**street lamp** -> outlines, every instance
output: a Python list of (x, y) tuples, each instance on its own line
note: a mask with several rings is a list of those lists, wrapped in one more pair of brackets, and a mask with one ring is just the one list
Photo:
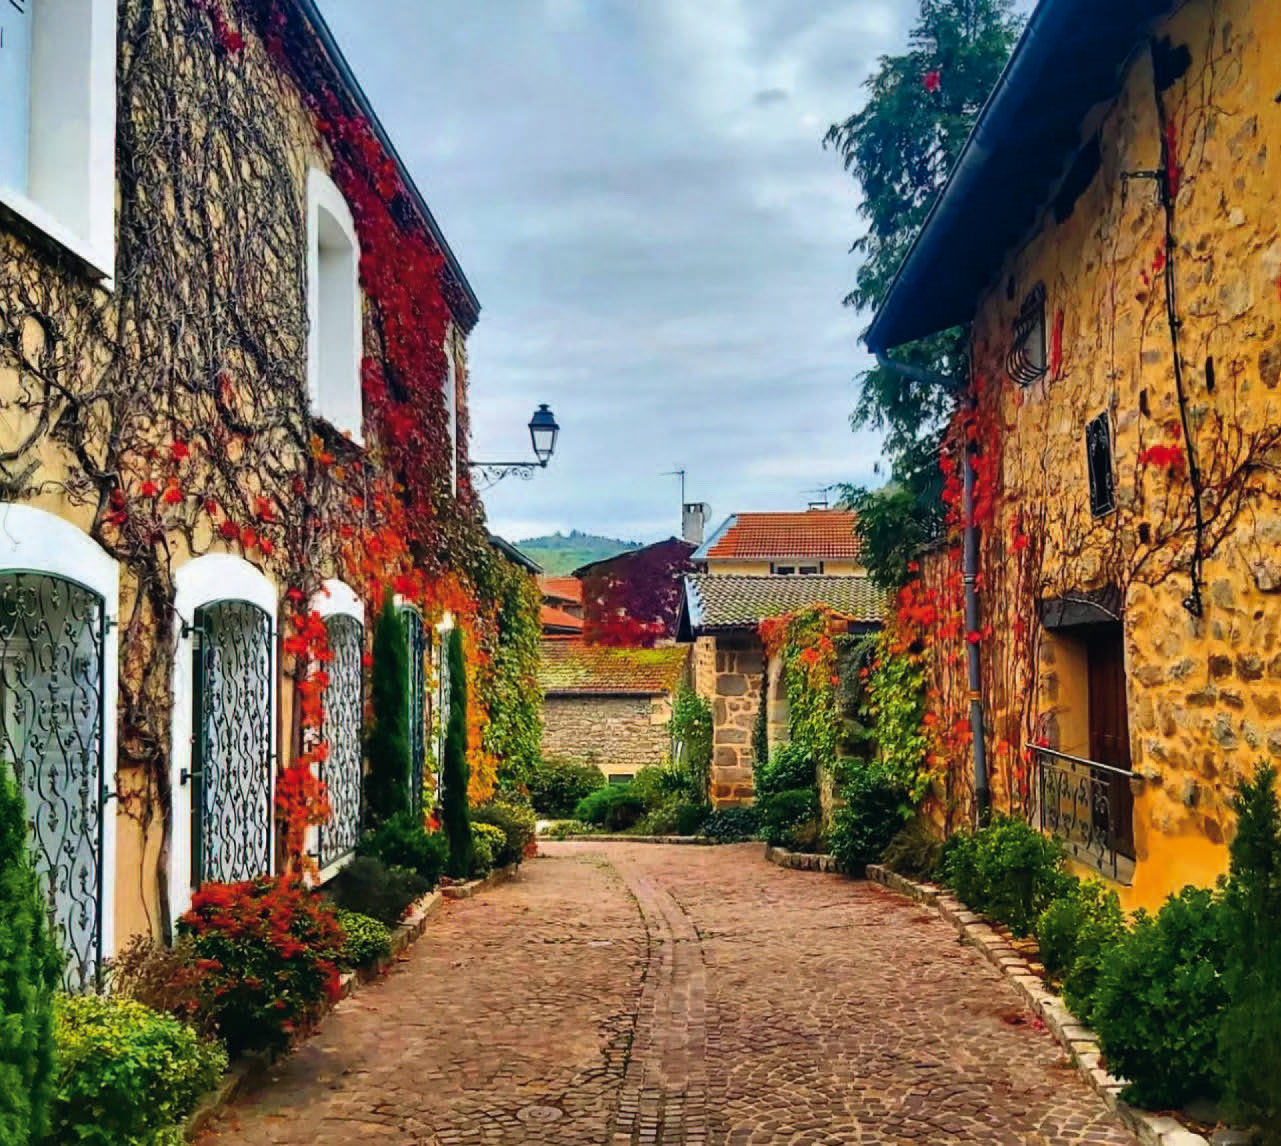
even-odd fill
[(531, 480), (536, 468), (546, 468), (554, 452), (559, 432), (559, 427), (548, 404), (540, 404), (528, 424), (535, 461), (488, 463), (474, 461), (467, 463), (480, 483), (476, 488), (483, 489), (489, 488), (505, 477), (513, 474), (525, 480)]

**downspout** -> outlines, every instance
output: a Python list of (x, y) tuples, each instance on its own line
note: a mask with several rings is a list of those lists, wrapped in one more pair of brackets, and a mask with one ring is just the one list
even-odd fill
[[(990, 807), (990, 793), (984, 732), (980, 647), (977, 641), (968, 641), (969, 635), (979, 633), (980, 627), (978, 583), (980, 531), (975, 518), (974, 493), (976, 479), (971, 447), (967, 444), (963, 460), (963, 512), (965, 523), (963, 558), (964, 601), (967, 638), (967, 676), (970, 725), (973, 748), (973, 769), (976, 823), (980, 828), (988, 822)], [(879, 366), (916, 382), (941, 386), (954, 394), (960, 391), (957, 380), (895, 361), (881, 350), (875, 350), (875, 357)]]

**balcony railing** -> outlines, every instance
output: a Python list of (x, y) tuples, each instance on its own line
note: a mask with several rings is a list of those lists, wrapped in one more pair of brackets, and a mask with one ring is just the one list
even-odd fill
[(1037, 803), (1041, 829), (1061, 840), (1075, 857), (1114, 879), (1122, 879), (1125, 872), (1131, 871), (1134, 854), (1133, 839), (1133, 798), (1131, 788), (1132, 772), (1036, 745), (1029, 745), (1037, 770)]

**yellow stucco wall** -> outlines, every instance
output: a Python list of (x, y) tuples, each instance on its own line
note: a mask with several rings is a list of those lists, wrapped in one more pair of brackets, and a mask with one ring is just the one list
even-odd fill
[[(1276, 463), (1273, 439), (1281, 422), (1281, 217), (1275, 197), (1281, 182), (1281, 6), (1267, 0), (1190, 0), (1156, 33), (1188, 48), (1191, 66), (1163, 95), (1178, 172), (1171, 251), (1165, 252), (1166, 217), (1152, 179), (1123, 180), (1121, 175), (1160, 167), (1160, 129), (1152, 65), (1144, 51), (1131, 62), (1119, 100), (1092, 116), (1082, 140), (1099, 130), (1102, 166), (1062, 223), (1048, 210), (981, 301), (974, 329), (975, 377), (985, 420), (983, 449), (996, 456), (995, 505), (984, 539), (985, 684), (997, 804), (1017, 788), (1015, 760), (1046, 714), (1058, 716), (1066, 752), (1086, 746), (1083, 665), (1069, 642), (1039, 630), (1036, 601), (1113, 584), (1123, 592), (1132, 766), (1141, 778), (1135, 800), (1136, 870), (1126, 906), (1151, 906), (1186, 882), (1210, 883), (1226, 869), (1233, 786), (1259, 760), (1281, 758), (1281, 503), (1276, 476), (1246, 463)], [(1170, 472), (1144, 452), (1155, 446), (1183, 446), (1162, 260), (1171, 259), (1193, 447), (1207, 478), (1203, 616), (1187, 611), (1193, 519), (1187, 472)], [(1062, 328), (1058, 370), (1025, 390), (1011, 381), (1004, 366), (1021, 302), (1038, 282), (1045, 285), (1047, 328)], [(1090, 517), (1084, 424), (1106, 410), (1113, 433), (1118, 509), (1099, 521)], [(1015, 549), (1018, 533), (1031, 535), (1033, 544)]]

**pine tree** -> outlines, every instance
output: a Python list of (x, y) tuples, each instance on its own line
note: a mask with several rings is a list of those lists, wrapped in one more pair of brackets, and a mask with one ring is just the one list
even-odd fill
[(447, 652), (449, 671), (449, 712), (441, 777), (442, 792), (441, 811), (444, 829), (449, 843), (449, 874), (455, 878), (465, 878), (470, 874), (472, 863), (472, 840), (468, 800), (469, 770), (467, 759), (467, 683), (461, 631), (455, 628), (450, 631)]
[(388, 590), (375, 627), (372, 656), (371, 687), (373, 725), (366, 742), (369, 771), (365, 783), (365, 818), (368, 826), (376, 827), (397, 814), (411, 809), (410, 768), (408, 647), (404, 624), (395, 607), (393, 594)]
[(45, 902), (29, 855), (28, 833), (24, 803), (6, 764), (0, 760), (0, 1146), (27, 1146), (41, 1141), (48, 1128), (49, 1107), (54, 1077), (53, 997), (59, 981), (61, 961), (50, 933)]

